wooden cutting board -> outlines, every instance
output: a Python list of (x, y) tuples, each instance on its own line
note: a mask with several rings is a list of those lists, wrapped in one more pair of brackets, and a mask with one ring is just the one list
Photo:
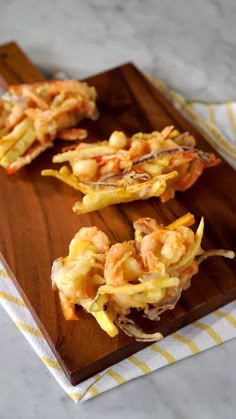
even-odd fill
[[(63, 317), (57, 294), (51, 291), (50, 273), (52, 262), (56, 258), (67, 254), (69, 242), (80, 227), (95, 225), (106, 233), (112, 242), (128, 240), (133, 237), (132, 222), (141, 216), (155, 217), (159, 222), (169, 223), (189, 210), (195, 214), (198, 222), (202, 214), (205, 218), (205, 233), (203, 243), (204, 249), (215, 248), (233, 249), (235, 245), (236, 229), (236, 196), (235, 192), (236, 175), (232, 168), (225, 162), (214, 168), (207, 170), (193, 187), (185, 193), (177, 193), (176, 198), (163, 205), (156, 199), (113, 206), (94, 213), (77, 216), (72, 211), (72, 204), (81, 197), (78, 192), (53, 178), (44, 178), (40, 176), (41, 169), (53, 167), (51, 160), (53, 154), (62, 148), (62, 142), (57, 142), (55, 148), (46, 152), (37, 158), (33, 163), (14, 175), (8, 175), (0, 167), (0, 250), (15, 276), (15, 283), (29, 306), (38, 324), (73, 385), (108, 367), (143, 348), (148, 344), (136, 342), (121, 332), (117, 337), (111, 338), (101, 330), (92, 316), (82, 312), (78, 322), (66, 322)], [(88, 83), (95, 86), (98, 92), (98, 106), (101, 117), (95, 122), (80, 123), (89, 130), (89, 140), (98, 140), (107, 139), (114, 130), (123, 130), (129, 135), (139, 131), (148, 132), (161, 129), (168, 125), (173, 124), (181, 131), (189, 130), (196, 138), (198, 147), (209, 152), (213, 150), (195, 128), (180, 115), (160, 92), (153, 87), (134, 65), (126, 64), (88, 79)], [(200, 273), (193, 279), (191, 288), (185, 292), (174, 310), (163, 314), (160, 322), (153, 322), (139, 318), (139, 321), (147, 332), (160, 331), (163, 335), (167, 335), (185, 325), (207, 314), (236, 297), (235, 262), (217, 257), (208, 260), (201, 265)], [(11, 83), (32, 82), (44, 79), (42, 75), (32, 64), (14, 42), (0, 47), (0, 85), (4, 87)]]

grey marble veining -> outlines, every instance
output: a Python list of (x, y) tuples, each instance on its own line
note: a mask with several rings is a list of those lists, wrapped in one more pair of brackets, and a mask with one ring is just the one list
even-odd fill
[[(49, 71), (65, 70), (73, 77), (84, 77), (128, 61), (133, 61), (143, 70), (162, 79), (171, 87), (179, 91), (187, 97), (208, 100), (222, 100), (236, 97), (235, 71), (236, 61), (235, 49), (236, 45), (236, 0), (230, 0), (101, 0), (60, 0), (54, 1), (40, 0), (0, 0), (0, 44), (15, 39), (36, 64)], [(43, 365), (25, 339), (0, 306), (0, 419), (42, 419), (52, 417), (73, 419), (79, 417), (83, 419), (108, 417), (112, 419), (127, 417), (138, 419), (144, 418), (187, 419), (234, 419), (236, 410), (236, 371), (235, 364), (236, 340), (215, 348), (117, 388), (80, 405), (75, 405), (66, 395)]]
[(177, 89), (187, 96), (193, 98), (219, 100), (235, 96), (235, 33), (236, 2), (232, 0), (126, 0), (89, 0), (85, 1), (71, 0), (64, 1), (30, 0), (0, 0), (0, 42), (17, 39), (22, 46), (35, 62), (52, 71), (65, 68), (73, 75), (83, 77), (119, 64), (126, 61), (133, 61), (142, 69), (156, 75), (165, 81), (173, 88)]

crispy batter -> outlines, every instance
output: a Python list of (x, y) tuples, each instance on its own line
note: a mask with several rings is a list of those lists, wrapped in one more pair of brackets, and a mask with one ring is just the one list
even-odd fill
[(92, 144), (80, 143), (77, 147), (68, 149), (62, 153), (53, 156), (53, 162), (58, 163), (68, 162), (69, 166), (63, 166), (59, 171), (50, 169), (42, 171), (43, 176), (53, 176), (85, 194), (83, 201), (75, 203), (73, 210), (78, 214), (94, 211), (113, 204), (147, 199), (151, 197), (160, 197), (161, 201), (165, 202), (174, 196), (176, 191), (184, 191), (193, 185), (206, 167), (214, 166), (220, 162), (213, 154), (209, 154), (195, 148), (195, 139), (187, 133), (181, 134), (172, 125), (159, 132), (155, 131), (149, 134), (138, 133), (129, 138), (122, 132), (114, 131), (108, 141), (103, 141)]
[(163, 338), (160, 333), (146, 334), (130, 318), (131, 309), (138, 309), (143, 315), (151, 320), (159, 320), (161, 313), (169, 309), (173, 309), (181, 296), (182, 291), (190, 287), (192, 277), (198, 272), (200, 263), (209, 256), (222, 256), (231, 258), (235, 256), (233, 251), (218, 250), (202, 251), (201, 244), (205, 222), (202, 218), (195, 234), (189, 227), (194, 221), (194, 217), (190, 212), (165, 227), (152, 218), (140, 218), (134, 223), (135, 239), (121, 243), (116, 243), (111, 246), (106, 235), (95, 227), (83, 228), (78, 232), (71, 242), (68, 257), (58, 259), (53, 263), (52, 276), (53, 288), (58, 289), (63, 313), (67, 320), (76, 320), (75, 304), (80, 305), (96, 319), (102, 329), (112, 337), (116, 336), (118, 332), (117, 326), (130, 336), (142, 341), (155, 341)]
[(96, 102), (96, 92), (94, 87), (90, 87), (85, 83), (81, 83), (74, 80), (69, 80), (65, 81), (54, 81), (10, 86), (9, 91), (3, 95), (0, 101), (0, 165), (4, 167), (11, 174), (26, 164), (28, 164), (38, 155), (53, 144), (55, 137), (67, 140), (80, 140), (86, 138), (87, 134), (86, 130), (74, 128), (83, 118), (95, 118), (97, 114), (95, 100)]

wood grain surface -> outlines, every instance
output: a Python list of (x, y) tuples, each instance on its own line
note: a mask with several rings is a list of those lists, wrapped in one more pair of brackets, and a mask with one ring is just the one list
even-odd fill
[[(189, 210), (195, 214), (198, 222), (202, 214), (205, 218), (205, 232), (203, 243), (204, 249), (217, 248), (235, 249), (236, 214), (235, 173), (226, 162), (214, 168), (207, 170), (193, 187), (185, 193), (177, 193), (176, 198), (163, 205), (157, 199), (112, 206), (97, 212), (77, 216), (72, 211), (72, 206), (80, 196), (78, 192), (53, 178), (41, 177), (40, 173), (43, 168), (57, 167), (51, 163), (52, 155), (61, 150), (63, 142), (58, 141), (53, 149), (47, 151), (36, 159), (33, 163), (14, 175), (8, 175), (0, 168), (0, 250), (15, 276), (16, 285), (27, 302), (35, 318), (71, 382), (75, 384), (145, 347), (147, 343), (137, 343), (120, 332), (117, 337), (111, 338), (101, 330), (92, 316), (80, 311), (80, 320), (76, 322), (66, 322), (63, 317), (57, 294), (51, 291), (50, 273), (52, 262), (56, 258), (67, 254), (70, 240), (80, 227), (95, 225), (106, 233), (112, 242), (128, 240), (133, 237), (132, 222), (142, 215), (156, 218), (160, 222), (169, 223)], [(139, 131), (148, 132), (161, 129), (173, 123), (180, 131), (188, 130), (197, 138), (197, 146), (207, 151), (213, 151), (196, 129), (180, 115), (160, 92), (130, 63), (117, 68), (87, 79), (98, 90), (98, 106), (101, 117), (95, 122), (87, 121), (80, 124), (89, 130), (88, 141), (107, 139), (114, 129), (123, 130), (129, 135)], [(235, 262), (216, 257), (208, 260), (201, 265), (200, 273), (193, 278), (191, 288), (184, 292), (176, 308), (163, 314), (160, 322), (152, 322), (133, 314), (147, 332), (159, 331), (166, 335), (208, 313), (236, 297)], [(25, 56), (14, 42), (0, 47), (0, 85), (5, 88), (7, 84), (43, 80), (43, 76)]]

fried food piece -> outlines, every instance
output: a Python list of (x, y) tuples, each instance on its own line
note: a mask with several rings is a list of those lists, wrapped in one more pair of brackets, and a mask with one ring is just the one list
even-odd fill
[[(85, 310), (89, 310), (97, 293), (99, 286), (104, 283), (104, 273), (105, 255), (109, 248), (109, 241), (106, 235), (95, 227), (84, 227), (75, 235), (69, 246), (69, 255), (64, 258), (61, 257), (54, 261), (52, 269), (52, 280), (53, 288), (59, 290), (59, 296), (63, 313), (66, 320), (77, 320), (78, 318), (75, 312), (75, 304), (81, 305)], [(103, 329), (111, 336), (118, 334), (118, 330), (113, 323), (114, 318), (112, 311), (101, 310), (92, 314)]]
[(195, 222), (193, 214), (188, 213), (166, 227), (151, 218), (141, 218), (134, 223), (135, 240), (110, 245), (107, 236), (95, 227), (81, 229), (70, 243), (69, 254), (66, 258), (59, 258), (54, 262), (52, 270), (52, 282), (58, 290), (64, 315), (67, 320), (73, 320), (77, 318), (75, 312), (75, 304), (81, 305), (87, 312), (93, 315), (103, 330), (113, 337), (117, 335), (119, 327), (127, 334), (141, 341), (155, 341), (162, 338), (161, 333), (146, 334), (139, 328), (129, 316), (132, 308), (141, 311), (144, 316), (152, 320), (159, 320), (161, 312), (174, 308), (183, 291), (190, 287), (192, 277), (199, 271), (199, 264), (209, 256), (222, 256), (230, 258), (235, 257), (234, 252), (223, 250), (202, 251), (201, 244), (205, 222), (202, 218), (195, 234), (189, 227)]
[(76, 148), (68, 150), (53, 157), (53, 162), (58, 163), (68, 162), (69, 166), (63, 165), (59, 171), (50, 169), (41, 171), (43, 176), (52, 176), (70, 185), (84, 194), (83, 200), (74, 204), (73, 211), (78, 214), (85, 213), (101, 209), (109, 205), (140, 200), (145, 200), (152, 197), (160, 197), (161, 201), (165, 202), (174, 196), (176, 191), (184, 191), (194, 184), (205, 168), (216, 165), (221, 161), (215, 158), (214, 154), (209, 154), (195, 148), (195, 139), (187, 133), (180, 134), (172, 125), (162, 131), (148, 134), (138, 133), (129, 138), (122, 132), (117, 131), (113, 132), (108, 141), (99, 142), (92, 144), (80, 143)]
[(9, 91), (3, 95), (0, 101), (0, 165), (6, 169), (8, 173), (13, 173), (25, 165), (30, 163), (34, 158), (46, 149), (53, 146), (53, 142), (56, 137), (66, 140), (80, 140), (86, 138), (87, 134), (86, 130), (75, 128), (82, 119), (87, 118), (95, 118), (97, 113), (96, 108), (96, 92), (94, 87), (90, 87), (85, 83), (81, 83), (74, 80), (69, 80), (65, 81), (50, 81), (31, 84), (14, 85), (9, 87)]

